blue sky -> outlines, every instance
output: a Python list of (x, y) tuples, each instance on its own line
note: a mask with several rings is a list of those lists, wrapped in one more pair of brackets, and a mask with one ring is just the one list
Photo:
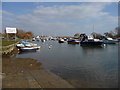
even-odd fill
[(85, 33), (90, 34), (93, 30), (93, 23), (95, 27), (95, 29), (94, 31), (98, 33), (103, 33), (109, 31), (114, 30), (114, 28), (118, 26), (118, 7), (117, 2), (112, 3), (110, 2), (86, 2), (78, 2), (80, 3), (74, 2), (31, 2), (3, 2), (2, 5), (2, 18), (3, 22), (2, 23), (3, 29), (4, 31), (5, 27), (14, 27), (28, 31), (32, 31), (35, 34), (40, 35), (44, 34), (45, 35), (56, 35), (71, 36), (75, 34), (76, 33)]

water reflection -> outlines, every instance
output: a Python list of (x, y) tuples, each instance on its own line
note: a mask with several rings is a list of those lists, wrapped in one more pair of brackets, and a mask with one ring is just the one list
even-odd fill
[[(37, 44), (41, 46), (40, 52), (33, 52), (18, 54), (17, 57), (27, 57), (36, 59), (43, 63), (44, 68), (45, 68), (60, 76), (64, 79), (68, 81), (73, 85), (76, 87), (83, 88), (113, 88), (117, 87), (118, 78), (118, 46), (116, 45), (108, 45), (105, 47), (83, 47), (78, 44), (78, 45), (69, 44), (65, 43), (59, 44), (58, 42), (54, 41), (50, 41), (43, 43), (40, 42), (36, 42)], [(52, 47), (50, 50), (47, 46), (52, 45)]]
[(36, 51), (29, 51), (25, 52), (19, 52), (19, 54), (30, 54), (38, 52)]

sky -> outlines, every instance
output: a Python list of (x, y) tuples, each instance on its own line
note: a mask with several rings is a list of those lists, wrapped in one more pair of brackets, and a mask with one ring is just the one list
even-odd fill
[[(0, 10), (0, 13), (2, 13), (2, 28), (4, 31), (6, 27), (14, 27), (27, 31), (31, 31), (36, 35), (43, 35), (62, 36), (72, 36), (76, 33), (84, 33), (89, 34), (93, 32), (94, 30), (94, 32), (103, 34), (104, 32), (108, 32), (112, 30), (114, 30), (114, 28), (118, 26), (118, 3), (116, 2), (2, 2), (2, 10)], [(94, 28), (93, 30), (93, 26), (94, 24)]]

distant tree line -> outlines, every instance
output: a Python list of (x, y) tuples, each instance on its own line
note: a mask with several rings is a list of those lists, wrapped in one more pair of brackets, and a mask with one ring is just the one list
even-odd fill
[[(91, 33), (91, 34), (94, 38), (99, 39), (103, 37), (103, 36), (107, 37), (116, 38), (120, 38), (120, 27), (116, 27), (113, 31), (107, 32), (104, 33), (104, 35), (94, 32)], [(79, 38), (81, 34), (80, 33), (76, 33), (74, 36), (75, 38)]]
[[(29, 31), (27, 32), (23, 30), (19, 29), (17, 29), (16, 37), (22, 39), (29, 39), (33, 37), (34, 36), (32, 32)], [(8, 38), (14, 38), (15, 36), (15, 34), (13, 33), (9, 33)], [(2, 36), (6, 38), (7, 38), (7, 34), (6, 33), (2, 33)]]

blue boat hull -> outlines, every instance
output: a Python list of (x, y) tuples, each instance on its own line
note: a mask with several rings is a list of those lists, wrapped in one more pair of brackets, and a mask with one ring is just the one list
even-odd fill
[(21, 48), (20, 51), (36, 51), (38, 49), (33, 49), (35, 48), (31, 49), (27, 49)]
[(81, 41), (75, 40), (68, 40), (68, 44), (79, 44), (80, 42)]

